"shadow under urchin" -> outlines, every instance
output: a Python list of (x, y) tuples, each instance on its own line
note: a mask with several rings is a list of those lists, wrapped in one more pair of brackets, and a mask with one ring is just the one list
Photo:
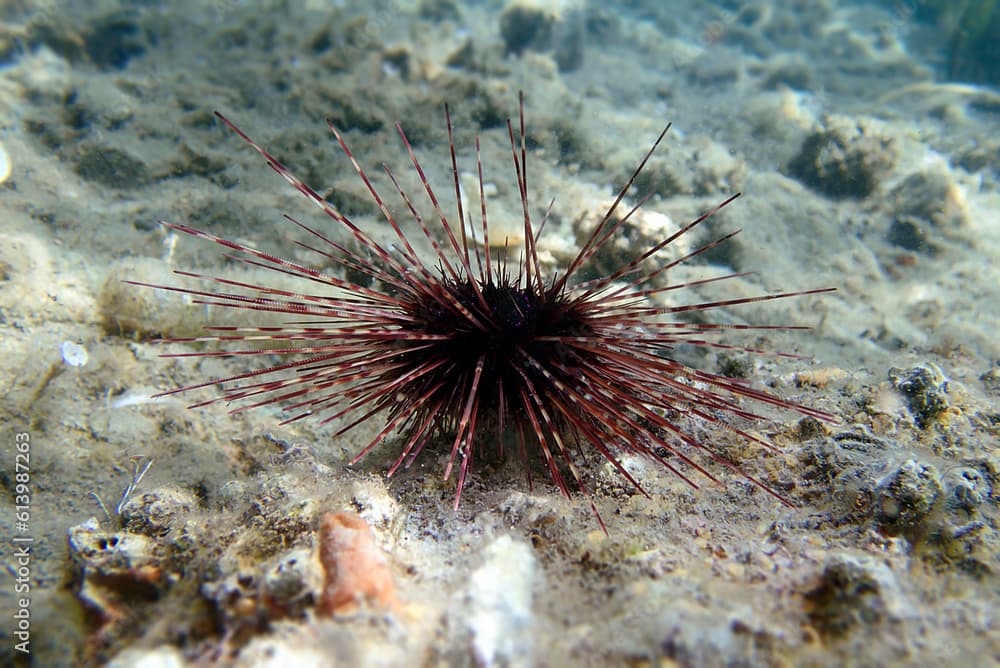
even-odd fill
[[(737, 198), (736, 194), (605, 276), (578, 281), (579, 270), (628, 222), (649, 195), (620, 215), (630, 188), (671, 126), (662, 131), (575, 257), (561, 273), (544, 277), (536, 246), (548, 212), (538, 226), (533, 223), (528, 190), (527, 155), (522, 94), (519, 99), (519, 131), (507, 120), (514, 177), (520, 196), (524, 241), (517, 264), (492, 249), (478, 136), (475, 141), (480, 210), (464, 211), (450, 113), (445, 107), (457, 217), (449, 220), (400, 124), (396, 128), (434, 214), (425, 218), (388, 166), (382, 167), (405, 213), (393, 212), (352, 154), (339, 129), (327, 123), (397, 239), (391, 247), (380, 244), (217, 111), (216, 116), (258, 152), (274, 170), (353, 236), (354, 243), (344, 244), (286, 215), (287, 219), (312, 236), (315, 245), (296, 243), (362, 281), (341, 278), (190, 227), (161, 221), (166, 227), (222, 245), (231, 259), (302, 280), (311, 289), (295, 292), (268, 285), (182, 271), (174, 273), (215, 284), (208, 290), (135, 283), (189, 295), (195, 303), (247, 310), (247, 326), (210, 326), (208, 336), (168, 339), (171, 343), (218, 342), (220, 350), (172, 353), (165, 357), (278, 355), (288, 360), (269, 367), (171, 390), (166, 395), (220, 385), (219, 395), (196, 406), (222, 401), (234, 404), (233, 412), (276, 403), (291, 413), (286, 423), (312, 416), (342, 425), (337, 436), (378, 415), (385, 426), (352, 460), (352, 465), (389, 437), (397, 437), (401, 451), (387, 475), (410, 465), (427, 445), (450, 447), (445, 479), (457, 468), (456, 509), (480, 447), (500, 447), (509, 435), (523, 461), (539, 456), (557, 488), (569, 497), (570, 482), (590, 499), (574, 459), (588, 445), (645, 494), (620, 461), (621, 452), (647, 457), (696, 488), (696, 476), (719, 482), (704, 466), (713, 459), (789, 505), (780, 494), (683, 429), (672, 416), (680, 414), (711, 422), (769, 448), (774, 447), (735, 424), (764, 420), (751, 406), (764, 403), (830, 422), (833, 416), (753, 387), (749, 382), (693, 369), (670, 358), (671, 348), (679, 344), (791, 357), (790, 353), (750, 349), (720, 340), (719, 335), (739, 330), (808, 329), (794, 326), (693, 323), (669, 318), (678, 314), (828, 292), (827, 288), (660, 307), (649, 299), (661, 293), (747, 275), (736, 272), (687, 283), (650, 287), (652, 279), (734, 237), (734, 231), (650, 270), (648, 260)], [(434, 267), (421, 260), (400, 222), (405, 215), (434, 249)], [(288, 314), (284, 327), (253, 326), (254, 312)]]

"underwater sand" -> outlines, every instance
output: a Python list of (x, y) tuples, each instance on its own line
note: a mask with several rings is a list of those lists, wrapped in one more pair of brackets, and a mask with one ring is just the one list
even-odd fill
[[(1000, 514), (1000, 93), (989, 85), (947, 79), (947, 32), (886, 3), (474, 2), (395, 0), (371, 2), (0, 3), (0, 144), (10, 170), (0, 168), (0, 408), (4, 446), (0, 609), (20, 610), (16, 535), (30, 539), (30, 658), (17, 648), (16, 621), (4, 614), (0, 662), (29, 665), (468, 666), (993, 665), (1000, 660)], [(235, 317), (120, 283), (123, 279), (174, 283), (173, 268), (223, 275), (233, 270), (208, 243), (172, 236), (157, 220), (187, 224), (301, 260), (300, 234), (282, 215), (334, 228), (211, 114), (219, 109), (381, 241), (391, 237), (323, 121), (332, 118), (372, 174), (384, 160), (415, 184), (392, 123), (401, 121), (439, 192), (451, 191), (443, 105), (450, 102), (464, 171), (474, 172), (473, 136), (481, 135), (492, 221), (520, 216), (504, 119), (516, 114), (518, 89), (525, 92), (531, 198), (537, 216), (556, 197), (543, 245), (554, 271), (575, 251), (574, 227), (600, 215), (667, 121), (674, 125), (643, 176), (655, 195), (643, 208), (683, 224), (738, 190), (744, 194), (700, 231), (700, 243), (742, 227), (738, 238), (670, 275), (680, 282), (732, 271), (757, 271), (741, 280), (689, 290), (684, 301), (833, 286), (833, 294), (757, 304), (711, 314), (722, 321), (812, 326), (741, 341), (809, 359), (728, 358), (698, 349), (677, 351), (683, 362), (712, 372), (740, 363), (754, 384), (837, 416), (842, 424), (822, 426), (777, 411), (759, 429), (782, 453), (747, 447), (741, 465), (784, 491), (799, 507), (788, 509), (734, 475), (695, 490), (645, 461), (627, 461), (649, 499), (594, 457), (586, 468), (608, 534), (601, 532), (584, 497), (565, 498), (541, 475), (529, 491), (517, 462), (482, 460), (454, 512), (454, 480), (441, 480), (448, 447), (437, 448), (388, 482), (382, 474), (395, 458), (392, 443), (347, 466), (381, 427), (377, 420), (335, 439), (336, 427), (305, 421), (283, 426), (276, 406), (230, 415), (223, 404), (186, 410), (198, 397), (149, 398), (159, 391), (240, 372), (240, 359), (162, 359), (152, 336), (196, 336), (202, 325)], [(346, 510), (365, 519), (395, 587), (395, 596), (344, 614), (318, 615), (314, 594), (319, 518)], [(30, 522), (18, 529), (15, 458), (18, 434), (30, 434)], [(140, 455), (153, 462), (120, 517), (106, 518), (93, 493), (113, 514)], [(550, 26), (539, 35), (503, 26), (518, 18)], [(711, 425), (694, 426), (701, 439), (734, 439)]]

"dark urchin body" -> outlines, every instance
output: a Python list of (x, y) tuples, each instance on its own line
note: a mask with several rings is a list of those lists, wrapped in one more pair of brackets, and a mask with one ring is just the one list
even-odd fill
[[(400, 435), (401, 451), (389, 474), (410, 464), (427, 444), (446, 433), (451, 447), (445, 477), (458, 465), (456, 507), (478, 449), (511, 436), (524, 460), (539, 453), (556, 486), (568, 496), (567, 472), (581, 491), (587, 493), (574, 462), (575, 446), (588, 444), (638, 487), (618, 458), (622, 452), (648, 456), (695, 487), (691, 471), (715, 480), (702, 464), (711, 459), (731, 468), (784, 502), (782, 497), (680, 427), (670, 416), (681, 414), (722, 425), (748, 439), (769, 445), (732, 424), (731, 417), (762, 420), (747, 404), (769, 404), (828, 421), (830, 415), (754, 388), (747, 382), (692, 369), (671, 359), (668, 351), (679, 343), (792, 357), (786, 353), (751, 350), (717, 340), (716, 335), (735, 330), (788, 328), (774, 325), (722, 325), (671, 320), (670, 315), (824, 292), (820, 289), (666, 307), (655, 306), (649, 299), (662, 292), (742, 276), (729, 274), (686, 284), (649, 288), (651, 279), (735, 236), (733, 232), (653, 270), (645, 262), (735, 199), (735, 195), (606, 276), (577, 283), (578, 270), (625, 225), (644, 201), (619, 216), (626, 193), (667, 131), (662, 132), (565, 272), (546, 280), (541, 273), (536, 245), (544, 222), (535, 229), (529, 212), (523, 102), (518, 134), (508, 121), (512, 161), (523, 212), (523, 259), (513, 268), (492, 253), (478, 138), (476, 144), (481, 210), (470, 216), (463, 210), (450, 116), (445, 108), (457, 209), (457, 222), (448, 221), (400, 125), (398, 131), (444, 236), (441, 242), (388, 167), (384, 170), (409, 215), (435, 250), (437, 267), (432, 269), (419, 258), (404, 229), (353, 156), (337, 127), (329, 125), (399, 242), (384, 247), (316, 193), (224, 117), (218, 117), (262, 155), (271, 167), (355, 237), (354, 250), (289, 217), (320, 244), (298, 244), (368, 281), (352, 282), (186, 226), (163, 223), (174, 229), (218, 243), (243, 262), (303, 280), (312, 289), (296, 292), (217, 277), (178, 272), (216, 284), (215, 291), (150, 285), (191, 295), (198, 303), (291, 315), (286, 327), (210, 327), (212, 335), (175, 341), (273, 342), (261, 348), (180, 353), (171, 356), (287, 355), (290, 360), (267, 368), (177, 389), (173, 393), (222, 384), (221, 400), (238, 403), (235, 411), (278, 402), (292, 413), (289, 422), (312, 415), (344, 423), (338, 434), (383, 413), (386, 425), (354, 461), (394, 434)], [(273, 341), (289, 342), (275, 351)]]

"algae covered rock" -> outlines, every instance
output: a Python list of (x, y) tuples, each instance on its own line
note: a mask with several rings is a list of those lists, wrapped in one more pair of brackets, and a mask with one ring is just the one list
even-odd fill
[(866, 122), (839, 116), (827, 116), (820, 127), (807, 136), (798, 153), (788, 164), (788, 172), (807, 186), (829, 197), (862, 199), (874, 192), (884, 178), (896, 164), (897, 154), (893, 139), (883, 134)]
[(895, 389), (905, 397), (916, 422), (921, 427), (925, 427), (938, 418), (949, 408), (948, 391), (948, 380), (941, 369), (931, 362), (908, 369), (891, 368), (888, 373), (889, 379)]
[(823, 637), (836, 638), (868, 628), (890, 625), (901, 620), (901, 604), (898, 584), (892, 572), (888, 567), (869, 558), (843, 554), (833, 554), (827, 561), (814, 588), (805, 594), (807, 615)]
[(943, 492), (939, 474), (934, 467), (912, 460), (907, 460), (880, 483), (876, 493), (875, 511), (876, 521), (889, 535), (905, 535), (911, 537), (922, 533), (926, 530), (925, 523)]

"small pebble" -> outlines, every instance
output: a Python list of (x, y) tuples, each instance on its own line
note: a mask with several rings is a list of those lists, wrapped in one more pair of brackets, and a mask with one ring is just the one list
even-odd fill
[(394, 581), (385, 556), (376, 544), (374, 534), (363, 518), (352, 512), (326, 513), (320, 520), (318, 529), (319, 559), (325, 571), (325, 582), (318, 609), (321, 614), (334, 615), (354, 612), (362, 603), (374, 608), (391, 610), (397, 606)]

